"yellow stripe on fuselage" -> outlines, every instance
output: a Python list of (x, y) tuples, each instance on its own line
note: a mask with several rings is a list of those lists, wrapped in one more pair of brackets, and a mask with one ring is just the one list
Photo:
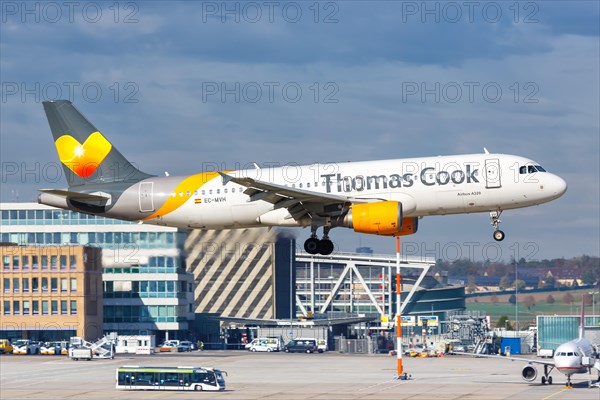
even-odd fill
[[(152, 219), (163, 216), (172, 212), (180, 207), (191, 197), (192, 197), (194, 192), (207, 183), (220, 175), (216, 172), (207, 172), (190, 176), (181, 181), (174, 190), (175, 196), (170, 196), (162, 206), (154, 213), (142, 219), (146, 220)], [(183, 193), (183, 196), (180, 196), (179, 193)], [(190, 196), (186, 196), (189, 191)]]

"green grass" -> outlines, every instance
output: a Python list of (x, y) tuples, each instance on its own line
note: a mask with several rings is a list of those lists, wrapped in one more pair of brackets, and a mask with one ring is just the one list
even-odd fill
[[(586, 291), (569, 291), (576, 300), (570, 304), (566, 304), (561, 300), (566, 292), (545, 292), (535, 293), (536, 304), (529, 309), (524, 304), (523, 299), (528, 293), (519, 294), (520, 301), (518, 306), (519, 324), (522, 327), (529, 324), (535, 324), (536, 315), (580, 315), (581, 294), (588, 292)], [(512, 323), (515, 318), (515, 305), (505, 301), (494, 303), (491, 302), (491, 296), (484, 296), (486, 297), (469, 298), (467, 304), (467, 311), (479, 311), (490, 316), (493, 326), (501, 316), (506, 315)], [(555, 302), (551, 304), (545, 302), (545, 300), (550, 293), (555, 298)], [(586, 315), (592, 315), (592, 305), (585, 307)], [(596, 314), (600, 313), (600, 307), (597, 303), (596, 308)], [(477, 298), (477, 302), (473, 301)], [(501, 299), (506, 301), (506, 298)]]

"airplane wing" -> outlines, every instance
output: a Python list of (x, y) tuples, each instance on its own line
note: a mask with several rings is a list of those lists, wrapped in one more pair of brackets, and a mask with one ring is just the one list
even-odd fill
[(517, 357), (507, 356), (496, 355), (480, 354), (460, 352), (454, 352), (454, 354), (471, 356), (476, 357), (493, 358), (514, 361), (520, 361), (525, 362), (531, 364), (537, 364), (555, 366), (555, 362), (552, 360), (548, 360), (534, 359)]
[[(275, 196), (277, 200), (286, 199), (295, 199), (299, 201), (306, 201), (322, 203), (363, 203), (386, 200), (378, 198), (362, 198), (356, 197), (335, 195), (327, 193), (323, 193), (289, 187), (245, 177), (239, 178), (228, 175), (220, 172), (219, 174), (223, 177), (224, 183), (233, 182), (248, 188), (244, 193), (253, 196), (258, 193), (261, 193), (260, 200), (269, 201), (266, 197)], [(252, 202), (259, 199), (251, 199)]]
[(373, 202), (386, 200), (378, 198), (361, 198), (323, 193), (289, 187), (246, 177), (235, 177), (219, 172), (223, 179), (224, 185), (231, 181), (247, 188), (243, 193), (251, 197), (249, 201), (255, 201), (260, 200), (269, 202), (277, 206), (275, 208), (287, 208), (293, 218), (297, 220), (308, 214), (322, 216), (338, 216), (352, 204)]

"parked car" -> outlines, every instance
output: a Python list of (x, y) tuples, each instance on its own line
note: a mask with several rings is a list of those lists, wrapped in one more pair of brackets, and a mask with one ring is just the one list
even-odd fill
[(321, 353), (322, 353), (329, 350), (328, 349), (327, 342), (323, 339), (318, 339), (317, 342), (318, 352)]
[(32, 341), (27, 339), (21, 339), (13, 342), (13, 354), (38, 354), (40, 350), (40, 343), (36, 341)]
[(177, 352), (182, 350), (179, 346), (179, 341), (167, 341), (160, 345), (159, 346), (159, 351), (162, 352)]
[(316, 340), (310, 339), (296, 339), (292, 340), (285, 345), (283, 349), (284, 351), (289, 353), (298, 352), (313, 353), (318, 351)]
[(267, 342), (265, 341), (261, 341), (254, 343), (250, 346), (249, 350), (253, 352), (270, 352), (274, 351), (274, 347)]
[(13, 347), (9, 339), (0, 339), (0, 354), (6, 353), (7, 354), (11, 354), (13, 351)]
[(193, 342), (189, 341), (181, 341), (178, 346), (180, 350), (178, 351), (189, 352), (195, 350), (196, 350), (196, 346)]

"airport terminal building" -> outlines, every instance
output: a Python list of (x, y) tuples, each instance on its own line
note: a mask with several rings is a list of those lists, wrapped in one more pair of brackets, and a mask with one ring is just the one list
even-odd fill
[(53, 208), (35, 203), (1, 203), (1, 242), (26, 246), (49, 247), (82, 245), (101, 249), (100, 264), (102, 268), (102, 289), (98, 295), (103, 307), (103, 332), (117, 331), (121, 334), (139, 334), (156, 335), (157, 341), (169, 337), (187, 338), (194, 317), (193, 276), (185, 270), (185, 261), (183, 253), (183, 245), (187, 232), (177, 229), (122, 221)]
[[(155, 335), (157, 342), (169, 338), (189, 339), (200, 338), (206, 341), (223, 340), (223, 327), (233, 320), (237, 326), (248, 324), (256, 326), (299, 318), (329, 319), (368, 318), (373, 329), (389, 330), (395, 310), (395, 256), (349, 253), (337, 253), (329, 256), (309, 255), (297, 250), (294, 237), (287, 233), (267, 229), (213, 230), (187, 230), (128, 222), (56, 209), (35, 203), (1, 203), (1, 242), (27, 246), (49, 247), (82, 245), (101, 249), (103, 332), (116, 331), (124, 335)], [(431, 276), (429, 270), (436, 260), (402, 258), (402, 304), (407, 326), (419, 327), (419, 318), (423, 318), (433, 325), (433, 320), (442, 321), (448, 311), (465, 310), (464, 285), (450, 285)]]

